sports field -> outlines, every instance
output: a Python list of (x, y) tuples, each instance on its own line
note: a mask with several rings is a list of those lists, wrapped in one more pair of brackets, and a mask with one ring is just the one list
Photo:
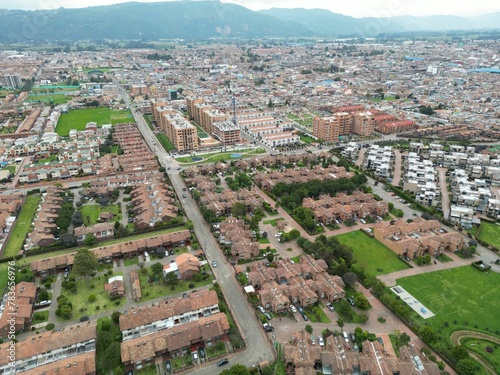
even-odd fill
[(366, 269), (370, 274), (375, 275), (386, 274), (408, 268), (408, 266), (401, 260), (397, 256), (397, 255), (384, 245), (374, 238), (371, 238), (360, 230), (356, 230), (342, 235), (334, 236), (339, 242), (352, 248), (354, 257), (359, 265)]
[[(465, 329), (481, 331), (500, 337), (499, 303), (500, 299), (500, 274), (493, 272), (482, 273), (470, 266), (427, 273), (419, 275), (398, 279), (397, 284), (402, 286), (424, 305), (437, 315), (424, 321), (436, 331), (440, 332), (440, 336), (444, 342), (448, 343), (449, 337), (453, 331)], [(422, 318), (416, 318), (423, 322)]]
[(114, 124), (130, 122), (134, 122), (132, 115), (129, 110), (112, 110), (107, 107), (100, 107), (96, 108), (92, 108), (72, 110), (69, 113), (61, 114), (56, 127), (56, 132), (62, 136), (68, 136), (71, 129), (84, 130), (87, 123), (90, 122), (96, 122), (98, 126), (102, 126), (104, 124)]

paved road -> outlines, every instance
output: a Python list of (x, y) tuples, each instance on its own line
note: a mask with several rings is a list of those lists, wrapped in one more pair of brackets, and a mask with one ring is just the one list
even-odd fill
[[(237, 324), (249, 350), (243, 352), (237, 356), (236, 361), (249, 367), (265, 360), (273, 361), (275, 354), (253, 310), (248, 303), (241, 286), (235, 277), (233, 268), (226, 260), (204, 220), (193, 199), (189, 196), (181, 202), (187, 217), (192, 221), (194, 231), (210, 263), (215, 260), (218, 266), (212, 269), (223, 292)], [(161, 147), (156, 147), (156, 138), (141, 115), (132, 109), (133, 115), (144, 138), (151, 149), (158, 157), (161, 165), (167, 168), (167, 172), (171, 182), (178, 196), (182, 196), (185, 185), (176, 166), (175, 160)], [(214, 374), (213, 365), (191, 372), (197, 374)], [(126, 104), (130, 106), (130, 99), (122, 87), (116, 82)]]
[(443, 215), (444, 219), (449, 217), (450, 208), (449, 193), (447, 188), (447, 184), (446, 177), (447, 168), (438, 167), (437, 170), (438, 170), (438, 174), (440, 190)]

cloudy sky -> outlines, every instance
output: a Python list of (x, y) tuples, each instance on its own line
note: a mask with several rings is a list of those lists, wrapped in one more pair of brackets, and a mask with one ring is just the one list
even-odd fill
[[(339, 0), (221, 0), (225, 2), (238, 4), (254, 10), (267, 9), (272, 7), (295, 8), (321, 8), (330, 10), (334, 12), (355, 17), (387, 17), (401, 15), (414, 15), (421, 16), (439, 14), (467, 16), (471, 16), (500, 11), (500, 3), (496, 0), (467, 1), (463, 0), (353, 0), (349, 1)], [(55, 9), (60, 7), (71, 8), (84, 7), (98, 5), (107, 5), (123, 2), (127, 0), (7, 0), (0, 0), (0, 8), (32, 10), (37, 9)], [(158, 0), (135, 0), (139, 1), (150, 2)]]

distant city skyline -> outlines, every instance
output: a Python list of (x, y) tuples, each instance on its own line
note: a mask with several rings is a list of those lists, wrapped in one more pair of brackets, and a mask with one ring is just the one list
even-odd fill
[[(484, 0), (477, 2), (450, 0), (420, 0), (416, 1), (404, 0), (354, 0), (349, 2), (324, 0), (220, 0), (225, 3), (234, 3), (255, 10), (269, 9), (273, 7), (282, 8), (305, 8), (310, 9), (319, 8), (354, 17), (389, 17), (405, 15), (422, 16), (437, 15), (475, 16), (500, 11), (500, 7), (497, 1), (489, 0)], [(107, 5), (128, 2), (130, 0), (15, 0), (0, 0), (0, 9), (18, 9), (27, 10), (67, 8), (81, 8), (90, 6)], [(157, 2), (166, 0), (134, 0), (141, 2)]]

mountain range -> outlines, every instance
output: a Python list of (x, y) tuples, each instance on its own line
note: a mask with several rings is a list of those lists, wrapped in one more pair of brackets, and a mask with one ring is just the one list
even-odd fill
[(352, 36), (373, 37), (380, 33), (416, 31), (479, 29), (498, 28), (500, 24), (500, 12), (488, 14), (478, 17), (437, 16), (425, 17), (401, 16), (389, 18), (355, 18), (320, 9), (288, 9), (276, 8), (260, 11), (252, 11), (239, 5), (214, 1), (177, 1), (147, 3), (131, 2), (112, 5), (72, 9), (61, 8), (53, 10), (43, 10), (29, 11), (0, 9), (0, 42), (55, 41), (66, 40), (70, 41), (107, 39), (132, 40), (150, 40), (179, 38), (186, 39), (226, 38), (299, 37), (311, 37)]

